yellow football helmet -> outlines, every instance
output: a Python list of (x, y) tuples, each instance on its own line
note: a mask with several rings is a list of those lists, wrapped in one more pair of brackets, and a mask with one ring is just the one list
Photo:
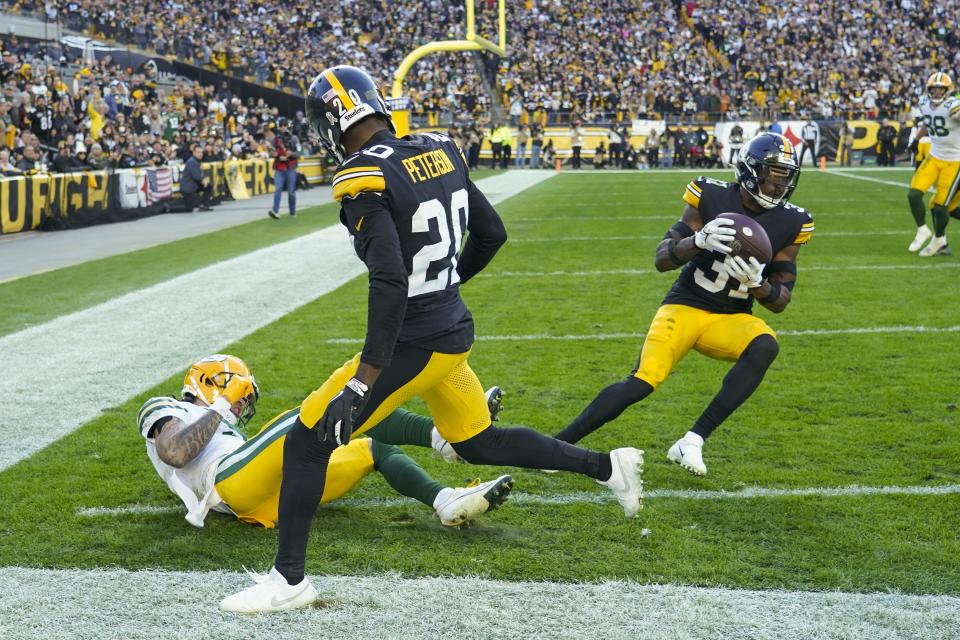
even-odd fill
[(939, 71), (930, 75), (926, 83), (926, 91), (931, 100), (936, 104), (943, 101), (953, 89), (953, 84), (951, 79), (945, 72)]
[[(185, 375), (183, 388), (181, 394), (185, 400), (189, 397), (198, 398), (205, 402), (208, 406), (213, 404), (221, 394), (233, 376), (238, 375), (253, 377), (251, 371), (244, 361), (237, 357), (232, 355), (215, 354), (204, 358), (192, 364)], [(252, 394), (243, 399), (242, 408), (238, 417), (241, 426), (246, 424), (255, 414), (255, 404), (259, 398), (259, 389), (254, 381)]]

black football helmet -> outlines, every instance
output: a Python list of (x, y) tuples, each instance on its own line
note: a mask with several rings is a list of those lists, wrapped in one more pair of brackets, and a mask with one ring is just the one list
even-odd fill
[(307, 93), (305, 111), (308, 119), (326, 149), (341, 162), (346, 154), (341, 143), (342, 135), (352, 126), (369, 117), (381, 117), (387, 124), (391, 131), (396, 132), (389, 110), (374, 81), (364, 70), (348, 65), (340, 65), (325, 70), (314, 79)]
[(798, 183), (800, 172), (798, 155), (795, 146), (780, 133), (762, 132), (747, 142), (741, 150), (735, 170), (737, 180), (740, 186), (747, 191), (760, 206), (766, 209), (772, 209), (788, 201)]

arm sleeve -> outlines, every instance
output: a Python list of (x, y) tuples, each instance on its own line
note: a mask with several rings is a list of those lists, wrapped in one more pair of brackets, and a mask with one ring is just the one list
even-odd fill
[(343, 220), (354, 239), (354, 244), (358, 255), (368, 268), (369, 276), (367, 333), (360, 361), (379, 367), (389, 366), (406, 310), (408, 291), (408, 275), (403, 259), (398, 233), (383, 195), (376, 193), (361, 193), (355, 197), (344, 198), (341, 203)]
[(482, 270), (492, 259), (507, 239), (507, 233), (502, 220), (499, 215), (484, 195), (472, 182), (468, 180), (468, 201), (469, 205), (468, 236), (457, 266), (457, 272), (464, 283)]

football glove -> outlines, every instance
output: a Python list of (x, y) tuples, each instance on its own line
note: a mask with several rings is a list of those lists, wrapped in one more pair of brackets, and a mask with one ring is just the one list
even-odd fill
[(368, 389), (367, 385), (356, 378), (351, 378), (340, 392), (330, 400), (324, 413), (316, 427), (318, 437), (321, 441), (332, 442), (338, 446), (348, 444), (354, 427), (354, 422), (366, 404)]
[(745, 285), (749, 289), (757, 288), (762, 285), (763, 278), (762, 273), (765, 265), (760, 263), (756, 258), (751, 256), (747, 262), (739, 256), (732, 256), (728, 255), (724, 261), (725, 268), (729, 276)]
[(729, 254), (731, 250), (730, 244), (733, 240), (735, 236), (734, 221), (728, 218), (722, 217), (717, 217), (706, 224), (695, 234), (694, 241), (697, 247), (703, 250), (718, 251), (725, 254)]
[(246, 404), (241, 413), (248, 413), (247, 407), (252, 407), (259, 397), (259, 390), (253, 376), (232, 375), (210, 408), (217, 412), (230, 426), (237, 426), (237, 416), (233, 413), (232, 408), (239, 401), (246, 400)]

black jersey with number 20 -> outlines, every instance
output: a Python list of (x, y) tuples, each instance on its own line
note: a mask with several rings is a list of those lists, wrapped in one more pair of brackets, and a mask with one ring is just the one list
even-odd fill
[[(745, 208), (742, 203), (739, 184), (700, 177), (688, 184), (683, 197), (685, 202), (699, 211), (702, 222), (706, 224), (722, 213), (738, 213), (752, 217), (764, 228), (770, 240), (773, 256), (792, 244), (804, 244), (810, 241), (814, 228), (812, 215), (802, 208), (786, 203), (758, 214)], [(662, 304), (681, 304), (717, 313), (750, 313), (754, 299), (743, 284), (729, 277), (723, 266), (724, 253), (701, 250), (683, 269)], [(764, 271), (764, 277), (768, 277), (771, 270), (768, 264)]]
[(339, 167), (333, 182), (334, 197), (341, 204), (341, 221), (349, 231), (357, 254), (369, 269), (368, 330), (362, 361), (386, 367), (398, 342), (444, 353), (461, 353), (470, 349), (474, 339), (473, 319), (460, 295), (458, 286), (481, 270), (507, 238), (500, 216), (470, 180), (460, 148), (449, 137), (439, 134), (410, 135), (400, 139), (383, 130), (372, 137), (359, 152), (347, 157)]

